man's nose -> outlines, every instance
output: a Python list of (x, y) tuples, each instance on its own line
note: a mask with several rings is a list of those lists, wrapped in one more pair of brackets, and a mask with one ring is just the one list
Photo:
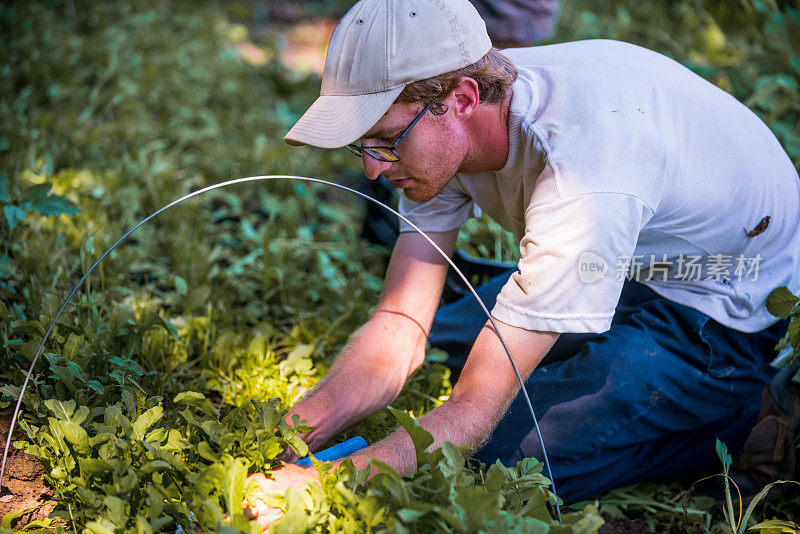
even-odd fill
[(368, 179), (375, 180), (393, 163), (391, 162), (384, 162), (371, 157), (365, 154), (364, 157), (364, 171)]

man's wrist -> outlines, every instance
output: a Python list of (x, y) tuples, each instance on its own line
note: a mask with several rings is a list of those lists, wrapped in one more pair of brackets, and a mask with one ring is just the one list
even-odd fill
[(384, 308), (377, 308), (375, 311), (376, 314), (380, 312), (394, 315), (405, 318), (415, 324), (420, 330), (427, 340), (429, 334), (425, 328), (418, 320), (407, 314), (403, 312), (399, 311), (392, 310)]

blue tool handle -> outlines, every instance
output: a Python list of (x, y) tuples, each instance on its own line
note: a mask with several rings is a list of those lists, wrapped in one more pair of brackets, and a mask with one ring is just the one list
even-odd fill
[[(367, 447), (366, 441), (360, 435), (343, 442), (335, 445), (331, 447), (315, 453), (314, 456), (317, 460), (324, 461), (333, 461), (349, 455)], [(307, 466), (313, 465), (309, 457), (305, 457), (295, 462), (296, 465)]]

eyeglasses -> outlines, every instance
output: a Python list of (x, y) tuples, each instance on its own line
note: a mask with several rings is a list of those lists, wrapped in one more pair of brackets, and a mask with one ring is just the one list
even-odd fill
[(401, 133), (392, 146), (383, 146), (365, 147), (354, 144), (350, 144), (345, 147), (355, 155), (362, 158), (365, 154), (377, 160), (385, 162), (395, 162), (400, 161), (400, 157), (396, 152), (397, 147), (403, 138), (409, 133), (412, 128), (423, 116), (430, 109), (430, 104), (426, 104), (419, 114), (413, 120), (405, 130)]

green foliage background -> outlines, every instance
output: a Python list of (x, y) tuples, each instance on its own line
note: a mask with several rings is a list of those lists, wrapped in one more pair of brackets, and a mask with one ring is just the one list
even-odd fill
[[(306, 447), (280, 415), (324, 374), (336, 353), (377, 301), (386, 253), (359, 238), (362, 204), (352, 197), (315, 185), (275, 181), (235, 186), (177, 206), (138, 231), (104, 260), (58, 321), (24, 399), (23, 438), (17, 443), (42, 462), (59, 501), (56, 512), (63, 528), (90, 531), (173, 531), (178, 524), (222, 531), (254, 531), (240, 512), (246, 474), (280, 465), (277, 459), (289, 447), (304, 455)], [(357, 161), (344, 152), (286, 147), (280, 137), (318, 94), (319, 78), (289, 70), (276, 59), (257, 67), (241, 59), (237, 46), (248, 34), (238, 22), (270, 22), (269, 16), (247, 2), (143, 2), (6, 2), (0, 8), (0, 362), (3, 406), (15, 400), (32, 357), (64, 296), (99, 254), (138, 220), (185, 192), (222, 180), (256, 174), (299, 174), (352, 184), (360, 179)], [(669, 54), (748, 103), (770, 125), (796, 164), (800, 166), (800, 16), (794, 3), (703, 1), (564, 1), (556, 41), (600, 37), (628, 40)], [(421, 456), (419, 474), (404, 479), (388, 471), (364, 485), (364, 474), (347, 467), (310, 493), (286, 495), (287, 517), (275, 531), (464, 531), (592, 532), (601, 524), (593, 507), (575, 511), (562, 528), (552, 523), (543, 505), (550, 498), (539, 464), (531, 460), (510, 469), (465, 464), (459, 452), (447, 447)], [(413, 377), (393, 406), (400, 411), (379, 413), (346, 434), (378, 440), (402, 422), (424, 444), (425, 436), (405, 414), (419, 415), (441, 403), (451, 391), (447, 369), (430, 362)], [(489, 221), (474, 221), (462, 232), (462, 244), (475, 255), (511, 261), (517, 253), (514, 241)], [(698, 532), (716, 528), (709, 512), (698, 508), (696, 515), (649, 514), (657, 530), (667, 525)], [(333, 14), (347, 5), (305, 3), (304, 15)], [(275, 58), (278, 44), (253, 30), (251, 38)], [(51, 521), (26, 525), (27, 530), (52, 529)]]

